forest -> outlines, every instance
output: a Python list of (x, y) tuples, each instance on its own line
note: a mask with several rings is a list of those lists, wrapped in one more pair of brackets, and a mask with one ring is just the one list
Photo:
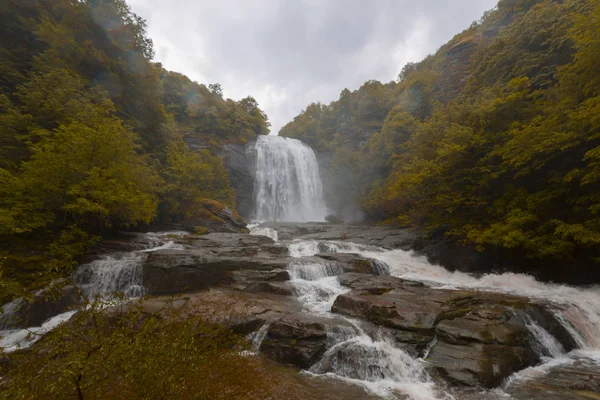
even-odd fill
[[(102, 237), (118, 229), (131, 228), (156, 222), (177, 222), (194, 215), (206, 199), (234, 208), (235, 198), (218, 152), (224, 143), (243, 143), (256, 134), (268, 134), (270, 123), (254, 98), (248, 97), (239, 101), (224, 98), (220, 84), (200, 85), (181, 74), (168, 71), (154, 61), (153, 41), (146, 35), (146, 23), (122, 0), (6, 0), (0, 9), (0, 301), (12, 298), (27, 290), (40, 288), (50, 280), (68, 274), (85, 251)], [(185, 142), (189, 137), (206, 144), (200, 151), (191, 151)]]
[(600, 65), (600, 3), (590, 0), (501, 0), (496, 7), (421, 62), (404, 65), (395, 82), (368, 81), (356, 91), (343, 90), (339, 99), (328, 105), (313, 103), (281, 130), (280, 135), (299, 138), (333, 159), (332, 182), (337, 186), (333, 191), (355, 199), (366, 212), (369, 220), (399, 226), (410, 226), (439, 233), (461, 245), (469, 245), (481, 252), (515, 255), (527, 264), (556, 265), (565, 270), (586, 265), (596, 272), (600, 263), (600, 79), (597, 72)]

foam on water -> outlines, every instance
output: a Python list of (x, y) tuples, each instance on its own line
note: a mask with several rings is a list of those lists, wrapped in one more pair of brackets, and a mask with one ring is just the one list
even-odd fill
[[(289, 263), (288, 270), (299, 301), (303, 306), (304, 311), (320, 316), (339, 319), (341, 324), (328, 331), (328, 350), (319, 362), (310, 369), (309, 373), (338, 379), (361, 386), (370, 393), (380, 396), (386, 397), (401, 393), (415, 400), (427, 400), (449, 398), (445, 395), (437, 396), (434, 384), (425, 371), (420, 360), (413, 359), (406, 353), (394, 345), (394, 338), (382, 331), (367, 333), (361, 326), (361, 322), (332, 314), (330, 310), (336, 298), (350, 289), (341, 286), (337, 276), (343, 273), (343, 269), (336, 263), (305, 261), (300, 258)], [(312, 242), (293, 242), (289, 246), (292, 257), (302, 257), (306, 255), (313, 255), (327, 249), (331, 252), (358, 250), (356, 245)], [(382, 262), (378, 266), (387, 273), (387, 265)]]
[[(425, 258), (403, 250), (389, 250), (343, 242), (308, 240), (295, 240), (288, 245), (292, 257), (305, 257), (324, 252), (355, 253), (380, 262), (382, 272), (406, 279), (423, 282), (433, 287), (448, 289), (466, 289), (504, 293), (522, 296), (549, 305), (557, 318), (571, 334), (580, 348), (566, 355), (560, 343), (548, 332), (532, 320), (526, 321), (526, 325), (535, 343), (538, 354), (542, 360), (542, 364), (517, 372), (506, 381), (505, 385), (511, 385), (529, 379), (534, 379), (560, 365), (567, 365), (582, 357), (600, 363), (600, 287), (583, 288), (540, 282), (528, 275), (510, 273), (492, 274), (476, 277), (465, 273), (448, 271), (442, 267), (430, 264)], [(322, 360), (311, 369), (310, 373), (333, 377), (360, 385), (370, 392), (386, 398), (400, 392), (412, 399), (449, 399), (455, 397), (436, 388), (418, 360), (414, 359), (394, 346), (392, 339), (365, 333), (360, 327), (360, 322), (344, 318), (351, 324), (352, 330), (341, 336), (331, 333), (330, 346)], [(336, 276), (340, 272), (329, 269), (325, 263), (318, 265), (303, 265), (292, 262), (290, 268), (294, 285), (306, 310), (322, 315), (331, 315), (329, 311), (336, 297), (348, 290), (340, 286)], [(494, 399), (507, 398), (507, 394), (500, 389), (465, 395), (469, 398)], [(463, 392), (453, 388), (453, 392), (460, 399)]]
[(260, 223), (253, 223), (255, 224), (250, 224), (248, 225), (248, 229), (250, 229), (250, 233), (251, 235), (260, 236), (264, 236), (268, 237), (272, 239), (276, 242), (278, 241), (278, 233), (275, 229), (264, 227), (259, 227)]

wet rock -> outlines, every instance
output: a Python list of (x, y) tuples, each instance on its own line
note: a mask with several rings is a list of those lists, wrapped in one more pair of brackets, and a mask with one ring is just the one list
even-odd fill
[(370, 259), (364, 257), (358, 254), (348, 253), (319, 253), (314, 256), (330, 261), (334, 261), (343, 263), (347, 265), (345, 269), (346, 272), (350, 272), (377, 275), (389, 275), (389, 269), (383, 263)]
[(244, 292), (257, 293), (271, 293), (281, 295), (290, 296), (294, 294), (294, 289), (292, 285), (287, 282), (256, 282), (251, 284), (244, 288)]
[(472, 386), (495, 387), (514, 372), (536, 364), (540, 360), (536, 350), (536, 346), (526, 325), (528, 321), (534, 321), (545, 328), (559, 340), (566, 349), (573, 349), (572, 340), (560, 341), (569, 335), (542, 305), (535, 304), (524, 298), (502, 294), (466, 291), (436, 289), (394, 277), (377, 277), (361, 274), (345, 274), (340, 277), (340, 282), (354, 290), (337, 297), (331, 311), (366, 320), (388, 329), (402, 348), (412, 355), (424, 356), (426, 350), (431, 347), (426, 359), (432, 373), (454, 384)]
[(520, 400), (561, 400), (565, 399), (576, 400), (595, 400), (600, 399), (600, 367), (595, 361), (583, 359), (564, 365), (560, 365), (550, 369), (547, 373), (541, 372), (523, 381), (518, 380), (511, 382), (505, 390), (513, 399)]
[(37, 326), (41, 326), (47, 320), (59, 314), (69, 311), (82, 303), (83, 299), (78, 289), (71, 285), (63, 286), (60, 283), (51, 288), (42, 290), (37, 293), (30, 299), (19, 299), (5, 305), (0, 313), (0, 329), (18, 329)]
[(363, 290), (354, 290), (346, 294), (338, 296), (333, 305), (332, 310), (334, 312), (364, 319), (376, 324), (390, 328), (415, 332), (427, 333), (433, 336), (436, 324), (442, 311), (443, 302), (452, 297), (450, 293), (440, 291), (439, 293), (431, 292), (431, 296), (425, 296), (415, 291), (423, 288), (385, 289), (375, 295), (367, 289)]
[(372, 294), (382, 294), (390, 291), (393, 289), (404, 287), (426, 287), (423, 283), (419, 282), (409, 281), (397, 277), (389, 276), (375, 276), (367, 274), (353, 273), (346, 273), (337, 277), (341, 285), (354, 289), (366, 291)]
[(245, 270), (231, 271), (230, 275), (232, 279), (236, 282), (244, 283), (251, 282), (284, 282), (290, 280), (290, 276), (288, 270), (277, 269), (273, 269), (275, 270), (267, 271)]
[(338, 225), (326, 223), (299, 223), (277, 222), (267, 222), (259, 226), (274, 229), (278, 231), (280, 240), (288, 240), (295, 239), (351, 242), (356, 244), (377, 246), (392, 249), (396, 248), (408, 250), (412, 247), (412, 242), (419, 238), (419, 234), (409, 229), (398, 229), (389, 227), (385, 227), (364, 225), (350, 225), (342, 224)]
[(390, 330), (391, 335), (393, 336), (396, 342), (396, 346), (414, 358), (422, 357), (435, 339), (428, 333), (394, 330)]
[(206, 248), (215, 247), (228, 249), (235, 248), (239, 249), (239, 248), (256, 246), (261, 247), (265, 246), (270, 247), (276, 243), (270, 238), (263, 236), (257, 236), (245, 234), (227, 233), (210, 233), (208, 234), (189, 237), (179, 242), (188, 248)]
[(335, 323), (334, 321), (305, 314), (298, 314), (296, 315), (287, 315), (272, 323), (269, 328), (267, 335), (260, 348), (261, 352), (270, 358), (281, 363), (294, 365), (304, 369), (308, 368), (319, 360), (325, 352), (327, 339), (327, 324)]
[(298, 314), (301, 310), (301, 306), (297, 299), (291, 296), (286, 296), (269, 293), (255, 293), (236, 291), (226, 288), (214, 288), (207, 291), (187, 294), (180, 296), (161, 296), (145, 298), (131, 303), (126, 306), (121, 305), (114, 308), (112, 312), (125, 312), (132, 307), (145, 313), (152, 314), (162, 314), (167, 315), (172, 312), (184, 317), (188, 315), (199, 315), (207, 321), (225, 326), (239, 333), (248, 334), (257, 330), (265, 324), (275, 321), (288, 314)]
[[(171, 294), (203, 290), (220, 285), (238, 285), (243, 290), (250, 283), (257, 282), (284, 281), (289, 280), (289, 274), (286, 270), (289, 258), (286, 251), (281, 251), (271, 238), (267, 237), (228, 233), (213, 233), (199, 236), (190, 236), (178, 241), (184, 248), (183, 250), (176, 249), (160, 250), (150, 253), (143, 265), (143, 282), (148, 294)], [(262, 288), (277, 290), (277, 288), (266, 285)]]
[(221, 284), (232, 283), (230, 272), (238, 270), (269, 271), (286, 269), (287, 259), (277, 258), (269, 255), (259, 254), (259, 250), (246, 248), (236, 249), (215, 248), (216, 249), (161, 250), (150, 253), (143, 265), (143, 282), (148, 294), (171, 294), (204, 290)]
[(472, 386), (480, 386), (491, 388), (498, 386), (503, 380), (514, 372), (535, 364), (538, 360), (534, 352), (529, 348), (522, 346), (509, 346), (471, 342), (460, 345), (452, 344), (439, 340), (431, 350), (426, 360), (442, 378), (454, 384)]

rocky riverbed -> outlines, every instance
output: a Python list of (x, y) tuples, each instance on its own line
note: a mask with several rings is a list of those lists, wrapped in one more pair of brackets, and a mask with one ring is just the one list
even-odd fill
[[(575, 357), (573, 352), (585, 345), (585, 333), (559, 311), (569, 307), (542, 295), (531, 296), (526, 293), (508, 293), (497, 286), (485, 287), (478, 278), (454, 275), (407, 251), (420, 239), (414, 232), (388, 228), (322, 224), (296, 224), (268, 223), (254, 230), (271, 237), (238, 233), (213, 233), (205, 235), (161, 235), (158, 243), (144, 244), (139, 235), (116, 245), (114, 241), (101, 244), (103, 249), (112, 249), (111, 260), (135, 259), (136, 274), (122, 275), (137, 278), (147, 297), (141, 305), (148, 312), (165, 309), (165, 305), (190, 313), (200, 313), (251, 337), (256, 351), (279, 363), (307, 371), (312, 375), (357, 384), (364, 389), (364, 399), (374, 395), (421, 399), (454, 397), (458, 399), (511, 397), (518, 399), (558, 398), (589, 399), (600, 398), (600, 368), (594, 358), (586, 354)], [(4, 326), (36, 325), (75, 304), (68, 290), (59, 302), (49, 304), (40, 300), (26, 305), (13, 304), (11, 319), (4, 319)], [(79, 276), (82, 286), (95, 280), (93, 269), (105, 264), (92, 264), (87, 273)], [(152, 251), (138, 250), (136, 258), (120, 250), (144, 248), (152, 246)], [(458, 277), (466, 282), (465, 288), (455, 284)], [(425, 276), (421, 270), (436, 271)]]

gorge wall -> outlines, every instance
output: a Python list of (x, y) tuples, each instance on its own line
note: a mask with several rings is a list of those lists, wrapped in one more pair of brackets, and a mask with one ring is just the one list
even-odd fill
[(246, 144), (230, 144), (224, 146), (221, 154), (224, 165), (228, 173), (230, 182), (235, 192), (236, 204), (237, 211), (243, 218), (247, 219), (251, 218), (254, 207), (254, 187), (256, 168), (256, 153), (254, 149), (257, 140), (251, 140)]

